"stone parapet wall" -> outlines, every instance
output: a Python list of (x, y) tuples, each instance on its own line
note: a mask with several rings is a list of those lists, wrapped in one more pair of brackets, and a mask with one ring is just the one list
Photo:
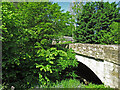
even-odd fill
[[(74, 43), (70, 44), (58, 44), (65, 48), (71, 48), (75, 51), (73, 52), (80, 54), (75, 56), (77, 60), (85, 65), (91, 69), (98, 77), (104, 84), (104, 85), (109, 86), (112, 88), (120, 88), (120, 46), (118, 45), (108, 45), (92, 44), (87, 44), (77, 43)], [(92, 57), (94, 58), (89, 58)], [(102, 60), (99, 60), (100, 59)]]
[(119, 52), (118, 48), (119, 50), (118, 45), (107, 45), (93, 44), (86, 44), (76, 43), (72, 43), (74, 44), (69, 44), (69, 48), (72, 48), (76, 53), (91, 57), (92, 57), (96, 59), (100, 59), (112, 62), (120, 65), (120, 60), (119, 55), (120, 57), (120, 50)]
[[(72, 37), (64, 36), (60, 38), (56, 40), (57, 39), (53, 39), (52, 44), (53, 45), (57, 44), (58, 43), (69, 41), (74, 42), (75, 41)], [(58, 41), (58, 42), (57, 43), (57, 41)]]
[(106, 86), (110, 86), (112, 88), (120, 88), (120, 81), (119, 83), (120, 79), (120, 75), (119, 70), (120, 70), (120, 66), (110, 62), (104, 61), (104, 72), (101, 73), (104, 73), (104, 83)]

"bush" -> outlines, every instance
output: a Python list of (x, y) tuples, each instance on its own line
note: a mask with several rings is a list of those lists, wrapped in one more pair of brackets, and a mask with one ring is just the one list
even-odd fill
[[(53, 81), (57, 79), (59, 80), (61, 71), (68, 67), (76, 66), (77, 65), (74, 55), (70, 56), (65, 51), (56, 49), (51, 47), (52, 39), (57, 37), (63, 30), (62, 28), (66, 26), (67, 20), (65, 14), (60, 11), (60, 7), (56, 4), (53, 4), (49, 2), (37, 2), (33, 3), (29, 2), (21, 2), (17, 3), (3, 2), (2, 5), (2, 14), (3, 12), (2, 19), (2, 24), (3, 22), (2, 29), (2, 34), (3, 38), (2, 43), (3, 46), (2, 51), (3, 54), (2, 59), (2, 73), (3, 83), (8, 86), (9, 89), (11, 86), (15, 86), (16, 89), (21, 88), (29, 88), (39, 84), (40, 85), (46, 85), (48, 82)], [(70, 59), (70, 57), (74, 57), (74, 58)]]

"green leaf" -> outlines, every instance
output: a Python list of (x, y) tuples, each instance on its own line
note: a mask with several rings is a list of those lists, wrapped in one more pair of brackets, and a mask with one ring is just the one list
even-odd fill
[(53, 61), (49, 61), (50, 64), (54, 64), (54, 62)]

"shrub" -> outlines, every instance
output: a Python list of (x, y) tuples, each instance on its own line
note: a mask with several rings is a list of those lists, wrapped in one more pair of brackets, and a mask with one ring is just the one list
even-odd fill
[(2, 5), (2, 23), (3, 21), (2, 30), (2, 34), (3, 38), (2, 43), (3, 46), (2, 51), (3, 54), (2, 59), (2, 73), (3, 83), (5, 83), (5, 87), (7, 84), (9, 89), (11, 86), (15, 86), (16, 89), (21, 88), (28, 88), (33, 87), (38, 84), (41, 85), (46, 85), (46, 84), (54, 79), (58, 79), (59, 81), (61, 71), (68, 67), (75, 66), (77, 65), (76, 62), (75, 58), (70, 59), (70, 58), (66, 52), (62, 50), (59, 50), (50, 46), (52, 42), (52, 39), (57, 37), (63, 30), (62, 28), (66, 26), (67, 20), (65, 14), (60, 11), (60, 7), (56, 4), (53, 4), (49, 2), (37, 2), (33, 3), (29, 2), (23, 2), (15, 3), (7, 2), (3, 2)]

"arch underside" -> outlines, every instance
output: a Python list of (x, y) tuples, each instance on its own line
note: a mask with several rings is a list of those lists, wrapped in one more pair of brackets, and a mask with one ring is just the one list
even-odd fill
[[(95, 59), (82, 56), (78, 55), (74, 56), (76, 57), (76, 59), (87, 67), (90, 69), (88, 70), (91, 70), (99, 79), (103, 84), (104, 82), (104, 62), (98, 61), (95, 60)], [(86, 74), (87, 74), (87, 73), (86, 72)], [(88, 72), (88, 74), (89, 74), (89, 73)], [(93, 77), (93, 79), (94, 79), (94, 78)]]

